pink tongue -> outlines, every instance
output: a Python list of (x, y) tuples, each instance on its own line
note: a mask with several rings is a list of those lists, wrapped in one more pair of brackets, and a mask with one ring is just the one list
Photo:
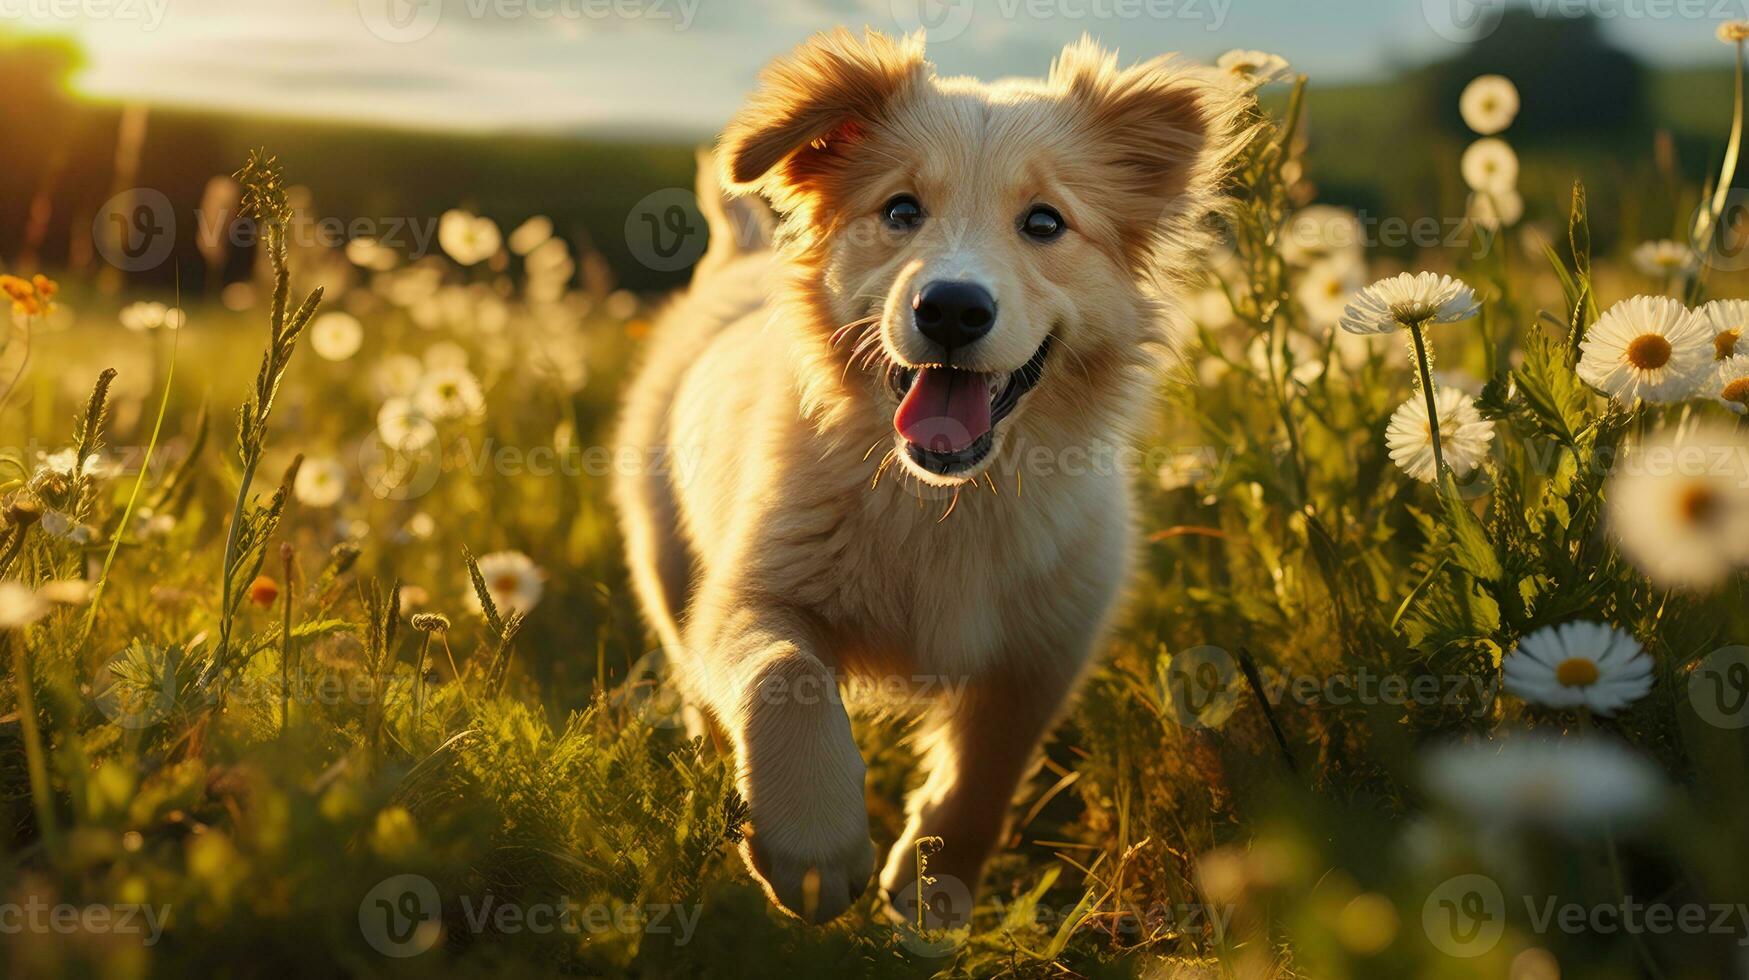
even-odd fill
[(987, 386), (988, 380), (984, 374), (945, 368), (920, 368), (914, 382), (895, 413), (894, 426), (898, 433), (913, 444), (938, 453), (958, 452), (970, 446), (991, 429), (991, 400)]

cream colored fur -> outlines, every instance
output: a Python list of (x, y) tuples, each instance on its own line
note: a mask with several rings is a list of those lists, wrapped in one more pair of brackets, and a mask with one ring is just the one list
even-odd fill
[[(1089, 448), (1123, 444), (1144, 421), (1170, 336), (1169, 275), (1192, 262), (1198, 220), (1212, 205), (1223, 165), (1240, 139), (1245, 101), (1200, 69), (1163, 59), (1125, 69), (1087, 40), (1066, 48), (1047, 80), (997, 83), (935, 77), (920, 39), (821, 34), (772, 68), (718, 147), (723, 182), (734, 193), (763, 195), (782, 216), (772, 249), (756, 234), (722, 247), (728, 221), (714, 220), (711, 260), (662, 318), (626, 404), (621, 443), (659, 452), (671, 463), (616, 485), (635, 588), (690, 697), (705, 708), (733, 746), (751, 816), (745, 859), (777, 904), (815, 922), (836, 917), (865, 889), (873, 870), (861, 756), (836, 690), (861, 678), (902, 678), (948, 696), (923, 708), (927, 780), (908, 802), (909, 825), (887, 858), (880, 882), (907, 916), (919, 836), (946, 840), (930, 871), (974, 891), (985, 859), (1000, 838), (1013, 793), (1091, 658), (1127, 573), (1132, 532), (1126, 473), (1075, 464)], [(910, 298), (923, 281), (959, 277), (983, 283), (1000, 303), (997, 326), (954, 365), (1012, 372), (1052, 337), (1042, 381), (997, 428), (995, 450), (978, 471), (946, 478), (911, 465), (895, 435), (888, 366), (927, 364), (941, 357), (910, 323)], [(1041, 200), (1060, 209), (1071, 230), (1044, 244), (1018, 234), (1017, 216)], [(916, 194), (930, 217), (901, 237), (881, 231), (882, 203), (897, 192)]]

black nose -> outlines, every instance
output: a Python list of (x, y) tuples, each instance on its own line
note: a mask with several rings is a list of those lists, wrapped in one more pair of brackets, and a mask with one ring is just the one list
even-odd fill
[(948, 350), (968, 346), (984, 336), (994, 325), (997, 309), (995, 300), (987, 290), (974, 283), (962, 281), (936, 281), (925, 286), (913, 299), (914, 323), (923, 335)]

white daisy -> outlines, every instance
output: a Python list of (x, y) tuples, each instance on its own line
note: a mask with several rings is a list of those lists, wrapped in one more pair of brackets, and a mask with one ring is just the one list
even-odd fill
[(497, 225), (488, 218), (480, 217), (459, 209), (452, 209), (441, 215), (437, 237), (443, 250), (460, 265), (472, 266), (496, 254), (501, 246), (501, 235)]
[[(1439, 414), (1440, 445), (1445, 463), (1457, 477), (1462, 477), (1479, 467), (1488, 454), (1494, 438), (1494, 423), (1483, 418), (1470, 397), (1456, 388), (1440, 387), (1434, 391)], [(1393, 413), (1386, 434), (1386, 442), (1391, 459), (1412, 478), (1422, 482), (1432, 483), (1435, 479), (1435, 459), (1425, 397), (1418, 392)]]
[(147, 332), (164, 327), (167, 308), (164, 304), (150, 301), (136, 301), (122, 308), (118, 317), (122, 326), (131, 331), (140, 332)]
[(1430, 272), (1406, 273), (1376, 282), (1362, 290), (1346, 308), (1340, 322), (1344, 329), (1358, 334), (1391, 333), (1412, 323), (1422, 324), (1451, 322), (1468, 318), (1475, 313), (1479, 305), (1472, 290), (1460, 280)]
[(363, 327), (357, 318), (347, 313), (338, 311), (321, 314), (309, 326), (311, 347), (320, 356), (326, 360), (338, 362), (347, 360), (357, 353), (362, 343)]
[(1648, 276), (1660, 279), (1687, 275), (1698, 266), (1698, 259), (1693, 250), (1686, 245), (1670, 240), (1645, 241), (1632, 252), (1631, 261), (1640, 272)]
[(2, 581), (0, 585), (0, 630), (15, 630), (31, 624), (46, 615), (50, 605), (34, 591), (17, 581)]
[(1487, 230), (1494, 231), (1517, 224), (1523, 217), (1525, 205), (1522, 195), (1515, 188), (1502, 191), (1472, 193), (1468, 201), (1467, 216), (1472, 223)]
[[(502, 615), (508, 615), (512, 611), (529, 612), (540, 600), (544, 591), (544, 574), (527, 555), (519, 551), (500, 551), (481, 556), (478, 560), (478, 566), (492, 600)], [(479, 601), (470, 588), (470, 604), (478, 611)]]
[(547, 217), (537, 215), (526, 220), (511, 232), (508, 238), (508, 244), (511, 251), (519, 256), (528, 256), (543, 244), (552, 239), (554, 228), (552, 221)]
[(1608, 716), (1645, 696), (1653, 684), (1653, 660), (1630, 634), (1593, 622), (1572, 622), (1540, 629), (1522, 638), (1516, 649), (1501, 661), (1506, 690), (1528, 702), (1554, 708), (1584, 707), (1597, 714)]
[(1667, 435), (1639, 447), (1623, 459), (1605, 489), (1610, 529), (1622, 552), (1659, 585), (1701, 589), (1709, 588), (1749, 561), (1749, 469), (1744, 465), (1749, 445), (1728, 426), (1705, 425), (1680, 438)]
[(1248, 88), (1257, 88), (1286, 77), (1289, 71), (1289, 63), (1282, 57), (1266, 52), (1254, 50), (1231, 50), (1220, 56), (1216, 63), (1217, 67), (1239, 85)]
[(422, 357), (424, 368), (429, 371), (467, 370), (469, 363), (469, 355), (466, 349), (453, 341), (439, 341), (429, 346), (424, 352)]
[(423, 415), (435, 420), (467, 418), (478, 414), (484, 409), (484, 395), (479, 382), (465, 367), (446, 366), (429, 372), (421, 381), (413, 395), (413, 403)]
[(380, 408), (376, 419), (377, 432), (383, 443), (392, 449), (405, 453), (413, 453), (425, 448), (435, 440), (437, 433), (435, 423), (417, 408), (410, 399), (398, 397), (387, 400)]
[(425, 367), (419, 358), (406, 354), (397, 353), (386, 356), (377, 361), (373, 369), (373, 378), (380, 394), (386, 397), (401, 396), (410, 396), (425, 373)]
[(1422, 770), (1429, 791), (1446, 805), (1486, 825), (1537, 826), (1573, 835), (1628, 828), (1655, 814), (1663, 802), (1666, 784), (1654, 764), (1615, 741), (1593, 736), (1560, 739), (1519, 734), (1491, 743), (1449, 744), (1429, 751)]
[(346, 483), (346, 470), (337, 460), (330, 458), (313, 458), (305, 460), (299, 469), (292, 489), (297, 500), (310, 507), (323, 508), (331, 506), (338, 502), (344, 494)]
[(1677, 402), (1695, 396), (1713, 367), (1713, 339), (1703, 320), (1690, 312), (1678, 301), (1666, 297), (1637, 296), (1611, 306), (1585, 333), (1577, 373), (1586, 383), (1622, 403), (1631, 405), (1637, 399), (1655, 403)]
[(1738, 299), (1726, 299), (1709, 302), (1695, 312), (1705, 322), (1713, 337), (1715, 360), (1721, 363), (1736, 355), (1749, 355), (1749, 343), (1744, 342), (1745, 335), (1749, 333), (1749, 301)]
[(1488, 74), (1477, 77), (1466, 86), (1459, 100), (1460, 112), (1466, 124), (1479, 135), (1490, 136), (1505, 130), (1513, 121), (1520, 107), (1519, 93), (1511, 81), (1499, 74)]
[(1732, 357), (1721, 364), (1718, 372), (1716, 397), (1728, 408), (1740, 415), (1749, 414), (1749, 354), (1740, 354)]
[(1511, 147), (1503, 140), (1493, 137), (1485, 137), (1474, 142), (1466, 149), (1461, 158), (1460, 169), (1466, 184), (1474, 191), (1498, 193), (1513, 189), (1516, 185), (1519, 171), (1519, 161)]
[(1326, 258), (1344, 258), (1355, 264), (1361, 263), (1366, 242), (1364, 226), (1352, 210), (1331, 205), (1313, 204), (1295, 212), (1280, 233), (1278, 243), (1283, 259), (1291, 265), (1307, 266)]
[(1318, 261), (1308, 268), (1296, 287), (1295, 296), (1306, 313), (1310, 326), (1321, 329), (1329, 329), (1340, 321), (1348, 304), (1364, 283), (1365, 269), (1360, 263), (1347, 258), (1327, 258)]
[(383, 245), (374, 238), (360, 237), (348, 241), (344, 249), (347, 259), (355, 265), (366, 270), (378, 272), (385, 272), (395, 269), (401, 258), (395, 249)]

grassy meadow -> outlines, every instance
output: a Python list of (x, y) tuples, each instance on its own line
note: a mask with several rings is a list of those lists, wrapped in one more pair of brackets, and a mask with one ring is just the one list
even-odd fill
[[(1559, 176), (1558, 159), (1518, 168), (1515, 128), (1416, 149), (1438, 232), (1400, 242), (1320, 191), (1361, 181), (1365, 161), (1320, 168), (1319, 90), (1287, 77), (1267, 87), (1207, 281), (1185, 298), (1195, 321), (1188, 357), (1159, 369), (1160, 425), (1133, 453), (1116, 454), (1142, 501), (1137, 574), (1105, 656), (1018, 798), (969, 930), (933, 931), (892, 925), (871, 893), (835, 924), (807, 928), (771, 909), (734, 853), (745, 816), (727, 757), (692, 739), (629, 590), (606, 488), (614, 469), (672, 463), (611, 440), (617, 397), (662, 301), (615, 274), (629, 259), (525, 211), (495, 223), (460, 192), (422, 255), (368, 239), (324, 243), (297, 232), (330, 204), (308, 198), (296, 142), (239, 159), (229, 205), (259, 242), (208, 264), (241, 272), (187, 290), (102, 267), (0, 265), (11, 314), (0, 371), (0, 974), (8, 976), (1107, 976), (1165, 978), (1722, 978), (1749, 971), (1749, 576), (1749, 436), (1733, 404), (1730, 324), (1707, 326), (1749, 293), (1741, 201), (1728, 194), (1729, 95), (1681, 121), (1715, 130), (1676, 166), (1648, 139)], [(860, 717), (876, 846), (895, 840), (914, 767), (901, 720)], [(1424, 269), (1459, 278), (1474, 298), (1399, 296), (1363, 317), (1369, 283)], [(668, 186), (685, 186), (686, 154), (663, 147), (646, 156)], [(622, 217), (632, 194), (615, 186), (589, 206)], [(955, 898), (925, 877), (928, 901)]]

